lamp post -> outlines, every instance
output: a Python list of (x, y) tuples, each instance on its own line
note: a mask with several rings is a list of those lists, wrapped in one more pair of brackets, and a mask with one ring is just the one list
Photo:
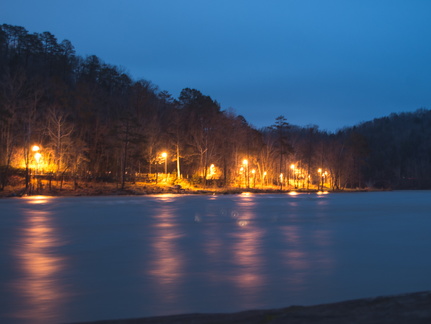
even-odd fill
[(36, 161), (36, 174), (39, 174), (39, 165), (42, 155), (41, 153), (37, 152), (36, 152), (34, 156)]
[(327, 181), (327, 177), (328, 173), (326, 170), (322, 175), (322, 190), (323, 192), (323, 187)]
[(35, 151), (34, 156), (36, 163), (36, 172), (34, 173), (38, 173), (38, 166), (40, 161), (41, 155), (39, 152), (40, 148), (39, 146), (35, 145), (33, 147), (32, 145), (32, 150), (34, 153)]
[(295, 165), (293, 164), (291, 164), (290, 168), (292, 171), (292, 180), (295, 185), (295, 176), (296, 178), (295, 169)]
[[(36, 167), (33, 174), (33, 178), (36, 179), (36, 176), (38, 172), (38, 168), (41, 156), (40, 152), (39, 154), (40, 147), (37, 145), (33, 145), (31, 148), (32, 152), (34, 152), (34, 158), (36, 162)], [(30, 175), (30, 184), (32, 188), (31, 174)]]
[(165, 169), (164, 171), (166, 179), (167, 179), (167, 154), (168, 153), (164, 152), (160, 155), (164, 158), (165, 162)]
[(248, 161), (249, 160), (245, 159), (243, 161), (244, 168), (246, 168), (246, 176), (247, 188), (249, 188), (249, 172)]
[(280, 185), (280, 190), (283, 190), (283, 176), (284, 178), (283, 173), (280, 173), (279, 177)]

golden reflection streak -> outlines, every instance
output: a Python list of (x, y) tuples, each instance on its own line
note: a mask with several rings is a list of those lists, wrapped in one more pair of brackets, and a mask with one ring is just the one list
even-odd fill
[(263, 261), (260, 253), (261, 235), (255, 231), (245, 227), (242, 232), (238, 236), (239, 242), (234, 245), (234, 253), (236, 262), (241, 266), (241, 271), (236, 278), (236, 283), (243, 289), (255, 289), (263, 285), (263, 280), (260, 269), (262, 265)]
[(317, 195), (326, 195), (330, 193), (327, 191), (319, 191), (318, 190)]
[(52, 197), (39, 195), (40, 196), (30, 196), (23, 199), (25, 199), (27, 203), (32, 204), (38, 205), (39, 204), (44, 204), (48, 203), (51, 199), (53, 199)]
[(259, 291), (263, 288), (265, 281), (262, 268), (264, 264), (262, 252), (262, 230), (251, 222), (256, 216), (250, 211), (253, 207), (255, 203), (253, 199), (253, 194), (248, 193), (241, 196), (241, 200), (238, 204), (241, 212), (238, 217), (237, 225), (239, 226), (238, 233), (235, 238), (236, 239), (233, 248), (234, 258), (240, 269), (235, 276), (235, 284), (244, 292), (243, 296), (247, 299), (255, 298), (259, 295)]
[(160, 194), (153, 196), (155, 197), (157, 201), (167, 202), (171, 202), (174, 201), (175, 198), (178, 198), (178, 195), (167, 193), (165, 194)]
[[(55, 230), (50, 223), (50, 216), (49, 212), (40, 210), (25, 210), (25, 225), (16, 243), (15, 253), (23, 276), (13, 284), (19, 292), (20, 291), (27, 305), (26, 309), (22, 309), (17, 312), (16, 317), (30, 319), (35, 323), (39, 321), (43, 323), (54, 321), (61, 311), (61, 305), (64, 301), (65, 295), (57, 281), (53, 278), (63, 269), (63, 258), (52, 255), (52, 250), (61, 243)], [(27, 201), (31, 204), (39, 204), (47, 202), (48, 198), (33, 197)]]
[(154, 278), (158, 285), (156, 290), (156, 294), (161, 294), (160, 298), (166, 301), (173, 300), (178, 296), (177, 292), (178, 286), (181, 282), (181, 278), (183, 275), (183, 259), (177, 247), (176, 240), (182, 236), (178, 231), (177, 226), (171, 222), (174, 216), (168, 206), (162, 206), (160, 213), (157, 216), (158, 223), (154, 225), (155, 232), (153, 238), (152, 246), (154, 250), (150, 269), (147, 273)]

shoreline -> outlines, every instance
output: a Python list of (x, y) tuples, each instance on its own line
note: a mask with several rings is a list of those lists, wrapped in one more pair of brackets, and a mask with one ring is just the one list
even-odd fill
[(45, 187), (41, 189), (33, 190), (29, 193), (24, 187), (8, 187), (4, 190), (0, 192), (0, 198), (6, 198), (36, 196), (40, 195), (56, 197), (89, 196), (139, 196), (163, 194), (206, 195), (227, 195), (247, 193), (264, 194), (288, 194), (293, 192), (300, 193), (340, 193), (390, 191), (392, 190), (364, 189), (355, 189), (333, 190), (326, 188), (323, 191), (315, 189), (307, 189), (303, 188), (282, 190), (273, 187), (259, 188), (244, 188), (232, 187), (222, 188), (189, 186), (185, 187), (178, 185), (158, 185), (143, 183), (130, 184), (124, 189), (118, 188), (117, 184), (101, 183), (86, 183), (75, 189), (71, 183), (65, 183), (61, 189), (54, 185), (50, 190)]
[(256, 310), (250, 310), (232, 313), (200, 313), (160, 316), (126, 319), (102, 320), (87, 322), (75, 322), (75, 324), (188, 324), (232, 323), (249, 324), (256, 324), (260, 323), (275, 324), (287, 323), (292, 324), (306, 324), (310, 323), (329, 324), (362, 323), (377, 323), (381, 324), (398, 323), (420, 324), (425, 323), (431, 323), (431, 291), (420, 292), (343, 301), (334, 303), (309, 306), (292, 306), (278, 309)]
[(238, 190), (233, 189), (221, 190), (211, 190), (207, 189), (191, 190), (185, 190), (180, 192), (173, 190), (163, 190), (144, 192), (139, 192), (132, 190), (125, 189), (123, 190), (117, 190), (107, 191), (103, 190), (91, 192), (78, 192), (66, 190), (37, 192), (30, 194), (15, 192), (0, 192), (0, 199), (15, 198), (22, 198), (36, 196), (61, 197), (79, 197), (116, 196), (143, 196), (168, 194), (179, 195), (237, 195), (249, 193), (252, 194), (291, 194), (289, 193), (298, 194), (316, 194), (320, 192), (321, 194), (338, 193), (354, 193), (375, 192), (379, 192), (383, 190), (353, 190), (325, 191), (323, 192), (315, 190)]

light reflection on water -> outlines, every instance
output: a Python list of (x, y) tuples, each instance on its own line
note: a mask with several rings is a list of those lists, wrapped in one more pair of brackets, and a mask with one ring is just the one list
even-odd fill
[(44, 204), (48, 203), (53, 198), (48, 196), (30, 196), (24, 198), (25, 202), (31, 205), (36, 204), (34, 205)]
[(250, 225), (243, 225), (247, 226), (240, 229), (238, 234), (234, 236), (234, 242), (232, 247), (233, 257), (239, 270), (233, 275), (234, 284), (240, 289), (242, 297), (246, 303), (251, 303), (246, 299), (255, 299), (259, 296), (259, 292), (265, 283), (265, 273), (262, 268), (264, 267), (264, 262), (261, 239), (263, 235), (262, 230), (250, 230)]
[(255, 220), (256, 216), (253, 211), (255, 204), (255, 200), (252, 194), (245, 194), (240, 196), (237, 208), (243, 212), (238, 216), (237, 224), (241, 227), (233, 234), (233, 244), (232, 248), (233, 254), (233, 260), (235, 260), (238, 270), (235, 274), (233, 279), (235, 284), (241, 292), (241, 296), (244, 303), (248, 304), (257, 303), (256, 299), (265, 284), (265, 273), (262, 268), (264, 267), (263, 247), (262, 240), (264, 233), (264, 229), (259, 228)]
[[(156, 199), (157, 202), (168, 202), (168, 204), (159, 204), (153, 213), (152, 218), (156, 221), (153, 225), (154, 231), (151, 235), (152, 257), (147, 272), (153, 279), (157, 286), (154, 290), (156, 298), (166, 304), (177, 302), (184, 293), (180, 288), (187, 282), (211, 295), (210, 287), (213, 285), (230, 287), (236, 299), (235, 304), (259, 305), (259, 294), (265, 286), (265, 269), (264, 247), (263, 243), (265, 230), (260, 227), (258, 218), (253, 211), (255, 207), (255, 198), (252, 194), (238, 195), (238, 200), (227, 209), (217, 202), (217, 196), (208, 196), (209, 205), (192, 207), (194, 217), (192, 222), (187, 212), (183, 214), (184, 219), (179, 218), (175, 204), (178, 197), (161, 197)], [(214, 296), (201, 296), (202, 300), (214, 300)], [(215, 300), (211, 302), (218, 305), (227, 301)]]
[[(63, 244), (59, 234), (52, 225), (52, 216), (50, 212), (45, 210), (36, 210), (26, 206), (22, 213), (23, 223), (21, 230), (15, 240), (14, 254), (16, 258), (18, 270), (21, 276), (10, 285), (19, 292), (23, 302), (13, 315), (15, 317), (28, 320), (34, 323), (45, 323), (54, 322), (61, 318), (62, 309), (66, 300), (67, 294), (56, 278), (63, 269), (66, 261), (64, 257), (56, 255), (55, 250), (58, 246)], [(30, 206), (48, 204), (50, 197), (36, 196), (25, 199), (25, 202)]]
[[(158, 286), (155, 293), (159, 296), (158, 299), (163, 299), (167, 302), (171, 302), (178, 294), (178, 284), (181, 283), (183, 274), (183, 264), (184, 258), (181, 253), (177, 248), (176, 242), (182, 235), (175, 224), (175, 212), (167, 205), (161, 205), (155, 217), (156, 222), (153, 226), (153, 232), (151, 236), (152, 239), (150, 243), (153, 250), (153, 257), (150, 261), (150, 266), (147, 273), (154, 279)], [(164, 202), (172, 202), (172, 197), (163, 196), (159, 199)]]
[(299, 304), (304, 305), (418, 290), (431, 289), (429, 277), (431, 262), (425, 257), (431, 248), (430, 200), (426, 193), (382, 195), (378, 193), (348, 195), (324, 194), (268, 195), (247, 194), (227, 196), (192, 196), (170, 195), (138, 197), (32, 198), (17, 200), (1, 200), (0, 235), (0, 263), (5, 266), (0, 271), (0, 322), (33, 323), (71, 322), (198, 312), (228, 312), (256, 308), (273, 308)]

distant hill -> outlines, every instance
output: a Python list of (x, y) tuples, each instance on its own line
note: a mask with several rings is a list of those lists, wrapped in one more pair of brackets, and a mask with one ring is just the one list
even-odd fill
[(415, 188), (420, 189), (431, 188), (431, 110), (419, 109), (413, 112), (395, 114), (365, 122), (344, 131), (347, 132), (354, 132), (362, 135), (367, 141), (369, 148), (369, 152), (363, 170), (364, 177), (372, 182), (379, 187), (388, 187), (400, 189), (408, 189)]

